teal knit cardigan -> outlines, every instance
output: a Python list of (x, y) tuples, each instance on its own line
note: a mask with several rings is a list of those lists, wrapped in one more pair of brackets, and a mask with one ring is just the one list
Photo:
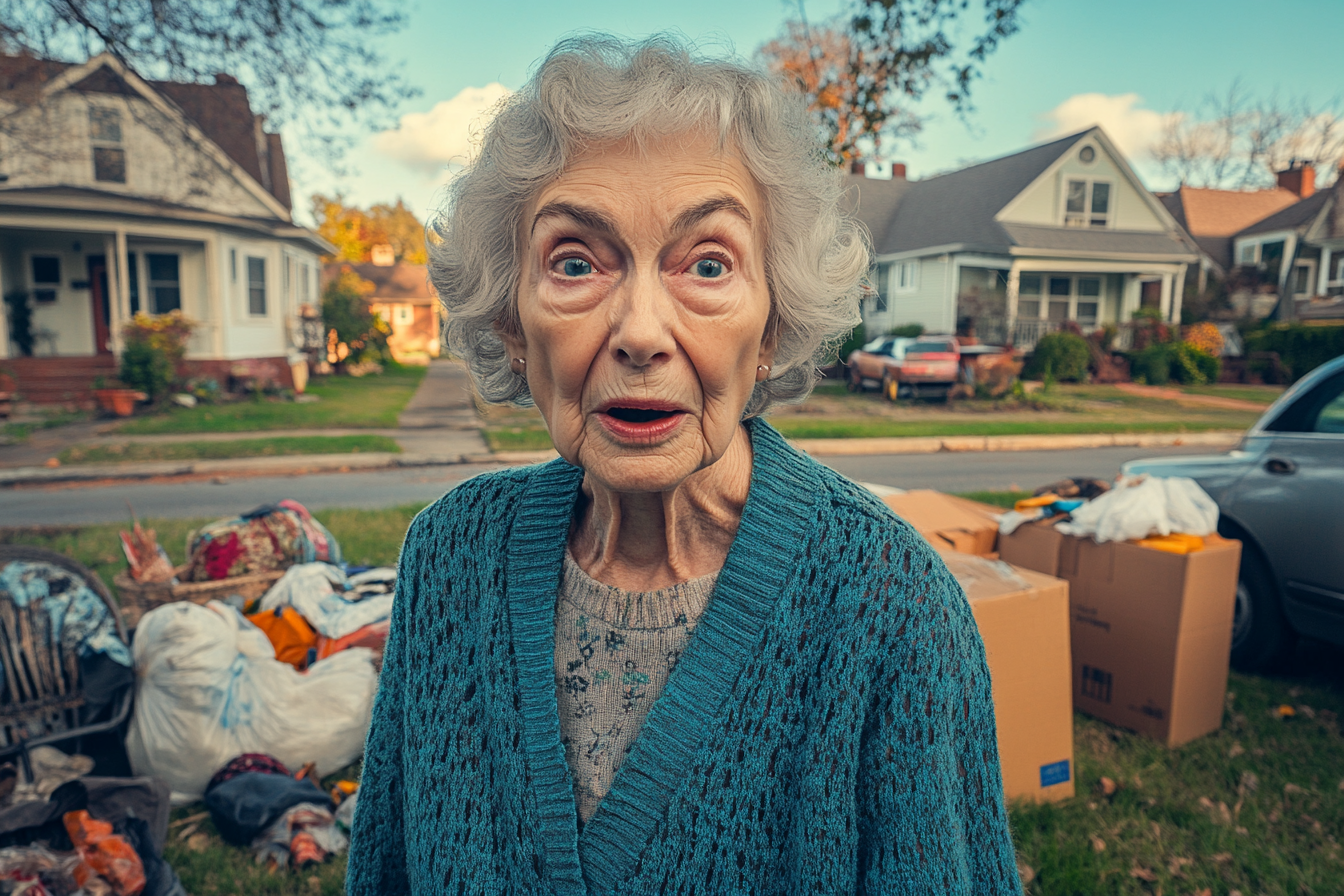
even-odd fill
[(962, 590), (927, 543), (866, 491), (793, 450), (772, 428), (759, 420), (747, 423), (755, 456), (748, 501), (709, 606), (596, 814), (580, 832), (559, 727), (553, 663), (555, 604), (566, 541), (583, 473), (563, 461), (481, 475), (456, 487), (415, 519), (402, 549), (392, 624), (368, 741), (349, 857), (347, 891), (353, 896), (411, 893), (571, 896), (683, 894), (976, 894), (1021, 893), (1003, 801), (989, 679), (980, 638)]

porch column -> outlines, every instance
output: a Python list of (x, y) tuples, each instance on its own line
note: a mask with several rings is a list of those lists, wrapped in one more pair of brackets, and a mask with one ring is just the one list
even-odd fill
[(116, 233), (105, 235), (103, 242), (104, 255), (106, 260), (107, 294), (103, 300), (108, 303), (109, 321), (109, 347), (114, 355), (120, 356), (122, 349), (122, 329), (125, 319), (122, 314), (122, 293), (120, 281), (120, 269), (125, 265), (124, 258), (119, 257), (116, 251)]
[(1160, 310), (1163, 320), (1171, 321), (1170, 311), (1172, 306), (1173, 284), (1173, 275), (1169, 273), (1162, 274), (1160, 292)]
[[(133, 317), (130, 304), (130, 286), (128, 256), (127, 235), (124, 228), (117, 228), (114, 234), (116, 264), (114, 269), (116, 273), (118, 286), (117, 290), (119, 313), (124, 321), (130, 321)], [(121, 348), (117, 348), (118, 354)]]
[(1329, 280), (1330, 280), (1329, 272), (1332, 261), (1332, 248), (1322, 246), (1317, 279), (1316, 294), (1322, 296), (1327, 294)]
[(1181, 320), (1184, 288), (1187, 269), (1187, 264), (1181, 264), (1174, 280), (1174, 292), (1171, 304), (1171, 314), (1170, 321), (1179, 324)]
[(1279, 298), (1278, 313), (1278, 320), (1295, 320), (1297, 316), (1296, 301), (1292, 293), (1292, 274), (1297, 257), (1298, 241), (1296, 234), (1289, 234), (1286, 240), (1278, 278), (1278, 294)]
[[(0, 304), (0, 359), (8, 358), (10, 355), (10, 343), (8, 327), (8, 307)], [(3, 256), (0, 256), (0, 283), (4, 282), (3, 260)]]
[(1010, 263), (1006, 287), (1006, 306), (1005, 339), (1010, 345), (1014, 340), (1015, 325), (1017, 320), (1020, 282), (1020, 272), (1019, 261), (1015, 260)]
[(214, 358), (224, 358), (224, 335), (223, 328), (228, 312), (223, 296), (222, 279), (224, 275), (221, 259), (221, 249), (219, 237), (215, 234), (207, 238), (204, 243), (205, 269), (205, 294), (202, 298), (203, 312), (198, 325), (209, 334), (200, 344), (207, 347)]

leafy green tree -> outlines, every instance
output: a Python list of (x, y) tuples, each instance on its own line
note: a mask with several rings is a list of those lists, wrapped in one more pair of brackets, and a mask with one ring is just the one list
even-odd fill
[(324, 325), (328, 333), (334, 332), (337, 344), (346, 344), (351, 358), (361, 359), (371, 356), (386, 358), (387, 340), (391, 328), (380, 317), (372, 312), (365, 298), (372, 290), (370, 285), (349, 269), (345, 269), (323, 289), (321, 311)]

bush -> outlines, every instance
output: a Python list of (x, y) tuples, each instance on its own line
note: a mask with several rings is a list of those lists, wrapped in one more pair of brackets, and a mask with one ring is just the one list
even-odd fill
[(861, 324), (852, 330), (838, 346), (836, 362), (846, 364), (849, 356), (853, 351), (860, 349), (867, 340), (865, 327)]
[(916, 338), (924, 334), (925, 328), (923, 324), (915, 323), (907, 323), (889, 329), (886, 335), (897, 337), (912, 338)]
[(1092, 354), (1084, 337), (1068, 332), (1048, 333), (1038, 341), (1023, 372), (1023, 377), (1027, 379), (1043, 378), (1048, 374), (1056, 381), (1083, 382), (1086, 378)]
[(152, 317), (140, 312), (122, 329), (125, 342), (122, 354), (119, 377), (127, 386), (145, 393), (152, 401), (160, 398), (169, 391), (177, 379), (177, 369), (185, 354), (187, 342), (195, 326), (194, 322), (175, 310), (166, 314)]
[(1181, 342), (1153, 344), (1131, 356), (1132, 364), (1131, 372), (1135, 380), (1150, 385), (1164, 385), (1172, 380), (1185, 385), (1202, 385), (1217, 381), (1221, 367), (1219, 359), (1205, 351), (1190, 344)]
[(1325, 362), (1344, 354), (1344, 326), (1338, 325), (1314, 326), (1297, 323), (1277, 326), (1248, 334), (1245, 341), (1248, 353), (1261, 352), (1275, 352), (1290, 372), (1291, 379), (1295, 381)]

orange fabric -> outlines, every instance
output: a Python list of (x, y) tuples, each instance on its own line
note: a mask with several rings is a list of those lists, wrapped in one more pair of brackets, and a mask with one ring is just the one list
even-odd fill
[[(92, 818), (85, 809), (65, 813), (63, 822), (69, 836), (87, 866), (110, 883), (116, 896), (138, 896), (147, 884), (141, 860), (131, 845), (121, 837), (113, 834), (112, 824)], [(76, 869), (77, 884), (83, 887), (88, 877)], [(85, 876), (84, 882), (78, 880), (80, 876)]]
[(339, 639), (331, 639), (321, 635), (317, 639), (317, 659), (321, 660), (350, 647), (369, 647), (374, 653), (375, 666), (380, 666), (384, 645), (390, 629), (390, 617), (389, 619), (367, 625)]
[(1175, 554), (1187, 554), (1203, 550), (1205, 543), (1203, 538), (1199, 536), (1181, 533), (1174, 533), (1164, 536), (1154, 536), (1139, 540), (1137, 544), (1144, 547)]
[(289, 664), (300, 670), (306, 667), (309, 649), (317, 645), (319, 636), (303, 617), (291, 607), (285, 606), (272, 611), (266, 611), (246, 616), (249, 620), (264, 632), (275, 648), (276, 659)]

